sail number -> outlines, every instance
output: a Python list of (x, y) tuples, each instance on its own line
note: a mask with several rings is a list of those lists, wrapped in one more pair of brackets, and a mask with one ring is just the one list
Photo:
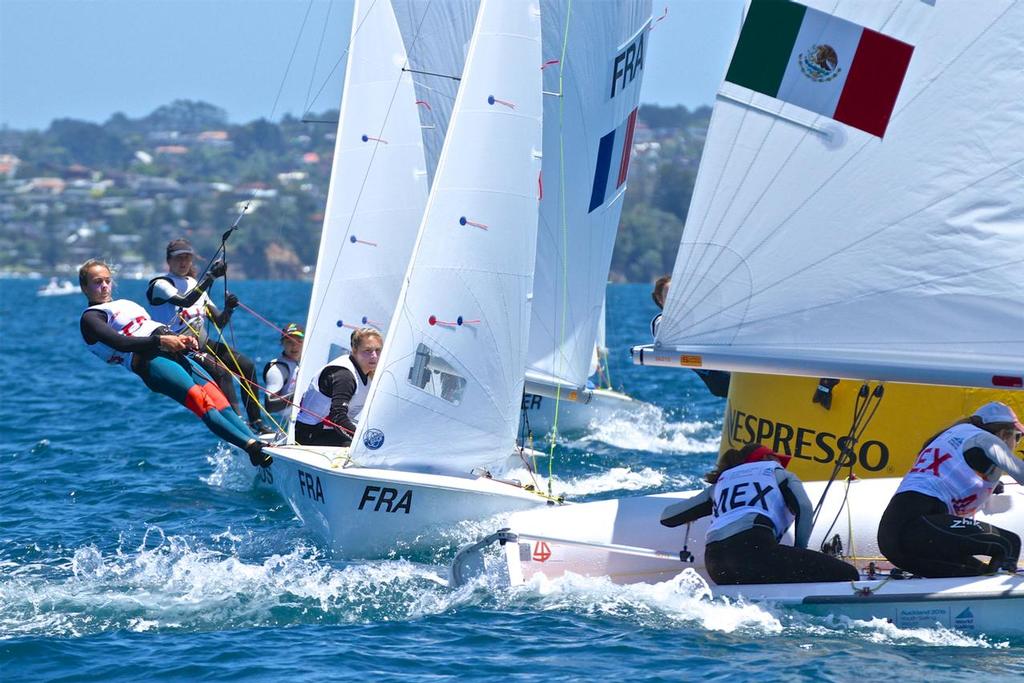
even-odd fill
[(613, 62), (612, 77), (610, 87), (610, 98), (614, 98), (618, 92), (623, 90), (642, 72), (644, 63), (644, 53), (646, 30), (641, 30), (634, 40), (617, 54)]

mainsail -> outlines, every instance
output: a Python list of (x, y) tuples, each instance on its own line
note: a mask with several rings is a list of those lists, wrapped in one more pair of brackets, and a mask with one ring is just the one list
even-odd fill
[[(718, 94), (703, 157), (656, 346), (641, 350), (643, 363), (772, 373), (1021, 389), (1024, 371), (1024, 293), (1019, 273), (1024, 260), (1024, 3), (1002, 0), (979, 3), (808, 1), (817, 30), (797, 32), (790, 56), (808, 67), (786, 75), (776, 98), (734, 76)], [(833, 28), (892, 44), (901, 43), (909, 65), (890, 60), (875, 64), (871, 73), (892, 81), (888, 70), (905, 69), (887, 126), (850, 125), (824, 97), (806, 99), (802, 90), (812, 87), (849, 89), (856, 66), (848, 37), (832, 43)], [(749, 18), (763, 5), (797, 5), (752, 0)], [(785, 78), (808, 80), (786, 89)]]
[(414, 251), (367, 402), (353, 444), (353, 459), (361, 465), (382, 465), (397, 469), (468, 474), (473, 467), (506, 458), (515, 438), (523, 381), (536, 238), (542, 134), (540, 19), (536, 4), (522, 0), (485, 0), (481, 4), (462, 79)]
[(579, 387), (585, 384), (590, 371), (617, 229), (620, 217), (645, 60), (651, 13), (651, 0), (618, 0), (605, 2), (577, 2), (551, 1), (542, 3), (545, 101), (543, 187), (527, 374), (532, 391), (535, 383)]
[(371, 0), (355, 1), (352, 31), (329, 190), (297, 386), (305, 388), (324, 364), (348, 349), (352, 329), (369, 326), (386, 333), (426, 201), (427, 185), (423, 147), (419, 129), (417, 105), (411, 76), (402, 70), (407, 60), (390, 3)]

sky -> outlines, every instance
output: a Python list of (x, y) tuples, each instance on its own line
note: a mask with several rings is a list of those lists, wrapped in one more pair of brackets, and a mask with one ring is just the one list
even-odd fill
[[(340, 62), (348, 39), (352, 0), (0, 0), (0, 127), (45, 129), (54, 118), (73, 118), (102, 123), (117, 111), (136, 118), (176, 99), (201, 100), (224, 108), (232, 122), (239, 123), (262, 117), (278, 120), (285, 112), (298, 116), (308, 109), (315, 112), (336, 108), (340, 100)], [(712, 103), (741, 20), (742, 0), (654, 0), (654, 17), (664, 16), (651, 34), (641, 102), (692, 107)]]

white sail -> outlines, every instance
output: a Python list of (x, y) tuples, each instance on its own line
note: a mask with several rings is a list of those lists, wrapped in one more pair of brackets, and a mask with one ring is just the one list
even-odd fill
[[(1024, 291), (1020, 274), (1024, 256), (1024, 91), (1024, 3), (1003, 0), (929, 3), (916, 0), (891, 3), (813, 0), (806, 5), (912, 46), (912, 54), (883, 137), (820, 113), (820, 101), (798, 106), (726, 81), (719, 92), (658, 338), (642, 362), (815, 376), (846, 377), (971, 386), (1020, 388), (1024, 365)], [(848, 50), (837, 43), (833, 70), (823, 81), (850, 68)], [(804, 56), (823, 39), (801, 34), (793, 52)]]
[(329, 190), (297, 386), (305, 388), (324, 364), (349, 348), (351, 332), (358, 327), (372, 326), (386, 333), (428, 195), (424, 154), (420, 133), (416, 100), (411, 76), (403, 71), (407, 56), (389, 2), (356, 0)]
[(429, 180), (433, 180), (466, 61), (466, 56), (475, 25), (480, 0), (391, 0), (409, 58), (408, 69), (415, 84), (425, 150)]
[(514, 441), (520, 408), (529, 320), (529, 300), (534, 266), (542, 131), (540, 19), (536, 4), (522, 0), (486, 0), (481, 3), (465, 69), (414, 252), (353, 445), (353, 460), (361, 465), (380, 465), (397, 469), (468, 474), (473, 467), (505, 458)]
[(621, 210), (647, 46), (651, 0), (618, 0), (603, 2), (577, 2), (551, 1), (542, 3), (545, 110), (543, 184), (527, 375), (531, 382), (584, 386), (590, 373), (611, 259)]

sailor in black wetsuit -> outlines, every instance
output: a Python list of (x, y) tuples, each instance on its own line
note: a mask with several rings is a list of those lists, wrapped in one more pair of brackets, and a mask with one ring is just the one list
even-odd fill
[(163, 325), (151, 319), (142, 307), (126, 299), (112, 300), (113, 282), (109, 268), (104, 262), (94, 259), (86, 262), (79, 270), (80, 287), (90, 303), (80, 318), (80, 332), (89, 350), (109, 364), (121, 365), (141, 378), (149, 389), (170, 397), (197, 415), (215, 435), (245, 450), (254, 465), (270, 465), (270, 458), (262, 453), (262, 444), (233, 411), (223, 394), (210, 378), (185, 352), (197, 348), (195, 337), (174, 334)]
[(326, 364), (312, 379), (301, 400), (301, 408), (295, 426), (295, 438), (297, 443), (306, 445), (349, 446), (360, 414), (365, 403), (383, 344), (380, 332), (372, 328), (359, 328), (351, 334), (351, 353), (342, 355)]
[[(669, 506), (662, 513), (661, 524), (673, 527), (713, 514), (714, 519), (706, 534), (704, 560), (708, 575), (717, 584), (797, 583), (856, 580), (860, 577), (854, 567), (836, 558), (806, 548), (812, 528), (812, 508), (799, 479), (785, 469), (792, 457), (776, 453), (758, 444), (751, 444), (740, 450), (730, 449), (720, 456), (717, 466), (705, 478), (713, 485), (692, 498)], [(794, 519), (796, 523), (794, 547), (781, 545), (779, 541)]]
[[(878, 536), (880, 550), (895, 566), (921, 576), (934, 578), (982, 575), (1002, 569), (1016, 571), (1022, 540), (1016, 533), (973, 519), (974, 512), (982, 508), (999, 484), (999, 479), (1005, 472), (1024, 485), (1024, 463), (1012, 454), (1024, 432), (1024, 427), (1011, 408), (1001, 402), (991, 402), (981, 407), (971, 416), (953, 425), (927, 441), (920, 455), (903, 480), (882, 516)], [(990, 557), (987, 563), (977, 559), (976, 555)]]

